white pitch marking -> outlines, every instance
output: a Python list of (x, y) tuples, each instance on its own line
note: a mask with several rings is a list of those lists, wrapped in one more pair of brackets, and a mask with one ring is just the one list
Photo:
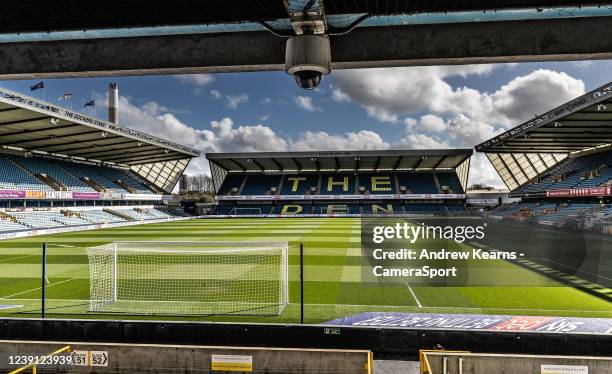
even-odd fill
[(421, 308), (423, 307), (420, 301), (417, 297), (415, 293), (408, 282), (406, 280), (405, 284), (407, 287), (412, 296), (416, 302), (418, 307)]
[(10, 258), (1, 260), (0, 261), (1, 262), (9, 261), (17, 259), (25, 258), (29, 257), (38, 256), (37, 254), (33, 254), (31, 255), (26, 255), (15, 257)]
[[(26, 293), (27, 293), (41, 289), (43, 287), (37, 287), (35, 288), (17, 293), (7, 296), (0, 298), (0, 300), (5, 300), (10, 298), (16, 296)], [(75, 277), (73, 278), (54, 283), (48, 285), (47, 287), (49, 287), (74, 280), (79, 279)]]

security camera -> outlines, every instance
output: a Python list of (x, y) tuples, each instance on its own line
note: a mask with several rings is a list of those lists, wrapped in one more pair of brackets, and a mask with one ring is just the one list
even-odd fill
[(293, 75), (296, 82), (302, 89), (313, 89), (318, 86), (323, 76), (329, 74), (331, 70), (331, 60), (330, 43), (328, 35), (320, 34), (305, 34), (292, 37), (288, 39), (286, 47), (285, 64), (285, 69), (287, 73)]

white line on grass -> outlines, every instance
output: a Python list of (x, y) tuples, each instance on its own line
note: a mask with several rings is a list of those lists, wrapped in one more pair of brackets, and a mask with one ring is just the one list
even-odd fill
[(406, 280), (405, 284), (407, 287), (413, 298), (417, 304), (418, 307), (421, 308), (423, 307), (420, 301), (417, 297), (415, 293), (408, 282)]
[(47, 244), (50, 246), (67, 247), (72, 248), (76, 248), (76, 246), (70, 245), (60, 244), (51, 243)]
[(12, 260), (24, 258), (36, 256), (40, 256), (37, 254), (33, 254), (31, 255), (26, 255), (15, 257), (0, 260), (0, 262), (10, 261)]
[[(0, 300), (3, 300), (8, 299), (12, 297), (27, 293), (38, 290), (39, 290), (43, 287), (37, 287), (35, 288), (17, 293), (7, 296), (0, 298)], [(79, 279), (75, 277), (73, 278), (54, 283), (52, 283), (45, 287), (47, 287), (47, 288), (52, 286), (68, 282), (74, 280)]]

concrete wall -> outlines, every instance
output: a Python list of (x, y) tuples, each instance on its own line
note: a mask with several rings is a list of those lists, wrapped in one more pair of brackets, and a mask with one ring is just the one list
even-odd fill
[(5, 373), (18, 367), (9, 365), (9, 355), (44, 355), (70, 343), (72, 350), (91, 351), (108, 351), (108, 367), (70, 367), (38, 366), (38, 373), (151, 373), (211, 373), (211, 354), (230, 355), (252, 355), (254, 373), (322, 373), (349, 374), (368, 373), (367, 365), (369, 356), (367, 351), (288, 349), (217, 347), (179, 345), (150, 345), (52, 342), (0, 341), (0, 372)]
[[(426, 356), (431, 368), (431, 374), (480, 374), (485, 373), (508, 374), (537, 374), (541, 373), (541, 365), (559, 365), (588, 366), (588, 374), (605, 374), (612, 373), (612, 357), (607, 358), (595, 357), (540, 356), (534, 355), (516, 355), (453, 353), (434, 352), (428, 352)], [(443, 371), (445, 357), (447, 361), (447, 366), (446, 373)]]

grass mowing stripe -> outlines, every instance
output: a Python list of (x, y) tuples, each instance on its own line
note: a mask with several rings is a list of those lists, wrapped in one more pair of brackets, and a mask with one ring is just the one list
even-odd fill
[[(40, 287), (32, 288), (32, 289), (20, 292), (7, 296), (0, 298), (0, 300), (9, 299), (12, 297), (24, 294), (35, 291), (41, 290), (43, 286), (38, 286)], [(77, 279), (78, 278), (73, 278), (65, 280), (54, 283), (50, 283), (45, 287), (51, 287)]]
[[(360, 220), (352, 218), (324, 218), (256, 219), (233, 219), (194, 220), (70, 233), (4, 241), (0, 242), (0, 291), (5, 294), (28, 292), (11, 299), (30, 297), (27, 308), (38, 309), (37, 291), (30, 291), (40, 286), (39, 263), (41, 243), (46, 240), (50, 245), (49, 254), (50, 275), (56, 286), (49, 288), (49, 297), (58, 309), (49, 315), (70, 318), (114, 318), (118, 317), (86, 312), (89, 294), (88, 267), (84, 248), (120, 240), (145, 240), (259, 241), (270, 239), (288, 241), (292, 245), (304, 243), (306, 253), (305, 262), (306, 322), (319, 322), (367, 311), (390, 311), (511, 314), (516, 313), (612, 317), (609, 303), (569, 287), (433, 287), (412, 282), (408, 283), (419, 303), (410, 294), (403, 282), (365, 282), (361, 279), (362, 273), (368, 269), (361, 266)], [(226, 317), (188, 318), (216, 321), (255, 322), (296, 322), (299, 317), (299, 282), (297, 248), (290, 248), (290, 304), (281, 316), (272, 318), (238, 317)], [(484, 285), (495, 284), (500, 278), (513, 277), (526, 280), (530, 284), (543, 277), (519, 266), (494, 263), (486, 277), (474, 280)], [(6, 310), (1, 315), (37, 316), (36, 313), (20, 314)], [(474, 269), (480, 269), (482, 265), (475, 262), (469, 265)], [(185, 319), (185, 317), (163, 316), (163, 319)], [(73, 281), (58, 284), (57, 281), (64, 281), (73, 276)], [(145, 320), (150, 317), (134, 316)], [(161, 319), (157, 316), (150, 319)]]

